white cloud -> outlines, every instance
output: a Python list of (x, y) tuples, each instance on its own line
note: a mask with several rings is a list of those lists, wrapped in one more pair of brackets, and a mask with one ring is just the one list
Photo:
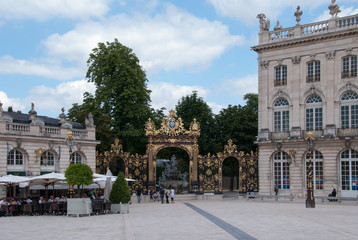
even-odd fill
[(178, 70), (185, 68), (192, 70), (197, 70), (209, 66), (215, 58), (219, 58), (228, 48), (244, 43), (244, 37), (230, 34), (227, 26), (215, 21), (211, 22), (205, 19), (198, 18), (172, 5), (168, 4), (164, 13), (153, 16), (144, 14), (138, 14), (131, 16), (122, 14), (100, 21), (89, 21), (78, 24), (75, 29), (62, 35), (56, 33), (42, 42), (50, 57), (58, 57), (67, 61), (84, 62), (88, 59), (89, 54), (94, 47), (96, 47), (98, 42), (112, 41), (115, 37), (123, 44), (133, 49), (140, 60), (142, 65), (149, 74), (157, 71), (161, 69), (168, 70)]
[(216, 104), (218, 103), (212, 102), (207, 102), (208, 106), (213, 110), (211, 111), (215, 114), (218, 114), (223, 108), (227, 108), (227, 106)]
[(70, 67), (66, 68), (62, 67), (58, 62), (54, 62), (49, 59), (45, 60), (41, 59), (30, 61), (32, 60), (25, 60), (15, 59), (11, 56), (4, 56), (0, 58), (0, 73), (5, 74), (18, 74), (40, 76), (60, 80), (66, 80), (70, 79), (74, 77), (79, 77), (83, 76), (83, 69), (74, 67)]
[(222, 83), (222, 85), (221, 89), (231, 95), (244, 95), (247, 93), (257, 93), (258, 91), (258, 78), (257, 74), (251, 74), (253, 75), (248, 75), (242, 78), (232, 79), (227, 80)]
[[(341, 12), (338, 15), (338, 17), (343, 17), (358, 14), (358, 8), (349, 7), (347, 8), (342, 7), (340, 8)], [(329, 14), (329, 10), (325, 11), (321, 14), (321, 15), (316, 18), (315, 22), (320, 21), (328, 20), (332, 16)]]
[[(323, 4), (327, 4), (327, 8), (330, 3), (326, 0), (314, 0), (316, 1), (308, 0), (249, 0), (251, 1), (243, 0), (206, 0), (212, 4), (218, 14), (222, 16), (242, 21), (248, 24), (257, 24), (258, 20), (256, 18), (257, 14), (264, 13), (266, 17), (272, 20), (277, 18), (282, 12), (286, 8), (290, 7), (295, 9), (299, 4), (301, 7), (301, 9), (312, 9)], [(292, 12), (292, 18), (294, 13)]]
[(3, 107), (2, 105), (4, 111), (7, 111), (8, 107), (11, 105), (14, 111), (22, 111), (22, 113), (25, 109), (25, 105), (23, 103), (21, 99), (15, 98), (9, 98), (5, 92), (1, 91), (0, 92), (0, 102), (3, 103)]
[[(71, 108), (73, 103), (83, 104), (83, 93), (86, 92), (95, 93), (95, 87), (93, 83), (89, 83), (85, 80), (77, 80), (79, 81), (65, 82), (58, 85), (54, 88), (49, 87), (45, 86), (37, 86), (29, 90), (30, 95), (23, 100), (27, 103), (33, 102), (37, 109), (44, 110), (55, 114), (59, 114), (62, 107), (65, 107), (66, 111)], [(36, 110), (40, 115), (41, 115), (40, 111)]]
[(35, 19), (41, 21), (57, 17), (61, 18), (78, 19), (87, 19), (91, 17), (100, 17), (107, 13), (109, 9), (108, 3), (112, 0), (43, 0), (0, 0), (0, 19), (10, 20), (19, 19)]
[(152, 108), (157, 109), (164, 107), (168, 110), (174, 109), (180, 99), (184, 96), (190, 95), (193, 91), (197, 91), (199, 96), (204, 98), (210, 93), (206, 88), (199, 86), (187, 86), (181, 85), (165, 82), (159, 82), (157, 83), (149, 83), (148, 87), (151, 91)]

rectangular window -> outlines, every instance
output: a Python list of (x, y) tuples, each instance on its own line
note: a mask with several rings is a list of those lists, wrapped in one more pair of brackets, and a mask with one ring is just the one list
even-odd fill
[(281, 111), (276, 111), (278, 112), (274, 112), (274, 132), (281, 132)]
[(279, 67), (275, 67), (275, 79), (274, 86), (280, 86), (287, 85), (287, 66), (277, 66)]
[(285, 111), (275, 111), (274, 114), (274, 132), (284, 132), (289, 131), (289, 111), (287, 110)]
[(342, 186), (342, 190), (350, 190), (350, 183), (349, 178), (350, 174), (349, 167), (349, 161), (341, 161), (341, 178)]
[(321, 130), (322, 128), (322, 119), (323, 117), (322, 108), (315, 108), (315, 130)]
[(357, 75), (357, 56), (347, 56), (349, 57), (344, 57), (342, 61), (343, 68), (342, 71), (342, 78), (356, 77)]
[(358, 105), (351, 105), (351, 128), (358, 128)]
[(313, 130), (313, 109), (306, 109), (306, 130)]
[(349, 106), (341, 106), (341, 128), (346, 129), (344, 128), (349, 128)]
[(320, 61), (312, 61), (314, 62), (309, 62), (307, 65), (307, 75), (306, 80), (307, 82), (311, 82), (320, 81)]

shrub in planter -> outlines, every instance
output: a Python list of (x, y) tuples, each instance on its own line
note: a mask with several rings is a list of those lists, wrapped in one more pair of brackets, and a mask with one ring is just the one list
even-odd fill
[(112, 187), (112, 188), (109, 199), (110, 200), (112, 204), (120, 204), (118, 203), (126, 204), (130, 201), (131, 197), (131, 195), (129, 187), (123, 173), (121, 172), (120, 172), (117, 177), (117, 178)]
[(65, 176), (67, 180), (68, 183), (73, 185), (77, 185), (78, 195), (80, 198), (80, 186), (87, 185), (89, 185), (93, 183), (93, 173), (91, 169), (88, 165), (84, 164), (72, 164), (67, 168), (65, 172)]

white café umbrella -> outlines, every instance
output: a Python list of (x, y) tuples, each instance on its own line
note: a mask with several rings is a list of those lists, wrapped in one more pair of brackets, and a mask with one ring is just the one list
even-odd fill
[(9, 193), (10, 197), (12, 197), (11, 192), (11, 187), (19, 185), (20, 183), (28, 180), (30, 178), (26, 177), (17, 176), (13, 175), (10, 174), (5, 176), (0, 177), (0, 183), (6, 185), (8, 188), (9, 186)]
[(111, 171), (108, 169), (106, 174), (106, 178), (104, 192), (104, 196), (105, 200), (109, 200), (109, 198), (112, 188), (112, 179), (113, 175)]
[[(48, 196), (48, 186), (52, 184), (54, 186), (55, 184), (66, 180), (65, 175), (61, 173), (52, 172), (50, 173), (41, 175), (30, 178), (26, 183), (22, 183), (21, 182), (20, 187), (25, 187), (35, 185), (41, 185), (45, 186), (46, 194), (46, 199)], [(53, 190), (54, 192), (54, 187)]]

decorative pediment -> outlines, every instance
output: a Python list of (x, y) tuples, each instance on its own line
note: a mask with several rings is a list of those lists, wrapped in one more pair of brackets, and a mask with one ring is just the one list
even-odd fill
[(157, 130), (156, 130), (154, 122), (149, 118), (145, 125), (145, 128), (146, 136), (157, 135), (175, 136), (187, 134), (190, 135), (200, 135), (200, 125), (194, 117), (194, 119), (190, 126), (190, 130), (188, 132), (184, 127), (184, 125), (182, 119), (177, 116), (174, 109), (173, 111), (173, 109), (169, 111), (169, 115), (168, 116), (163, 118), (162, 120), (161, 127)]
[(233, 145), (233, 142), (230, 138), (228, 141), (228, 144), (224, 146), (224, 153), (230, 153), (237, 152), (237, 147), (234, 143)]

